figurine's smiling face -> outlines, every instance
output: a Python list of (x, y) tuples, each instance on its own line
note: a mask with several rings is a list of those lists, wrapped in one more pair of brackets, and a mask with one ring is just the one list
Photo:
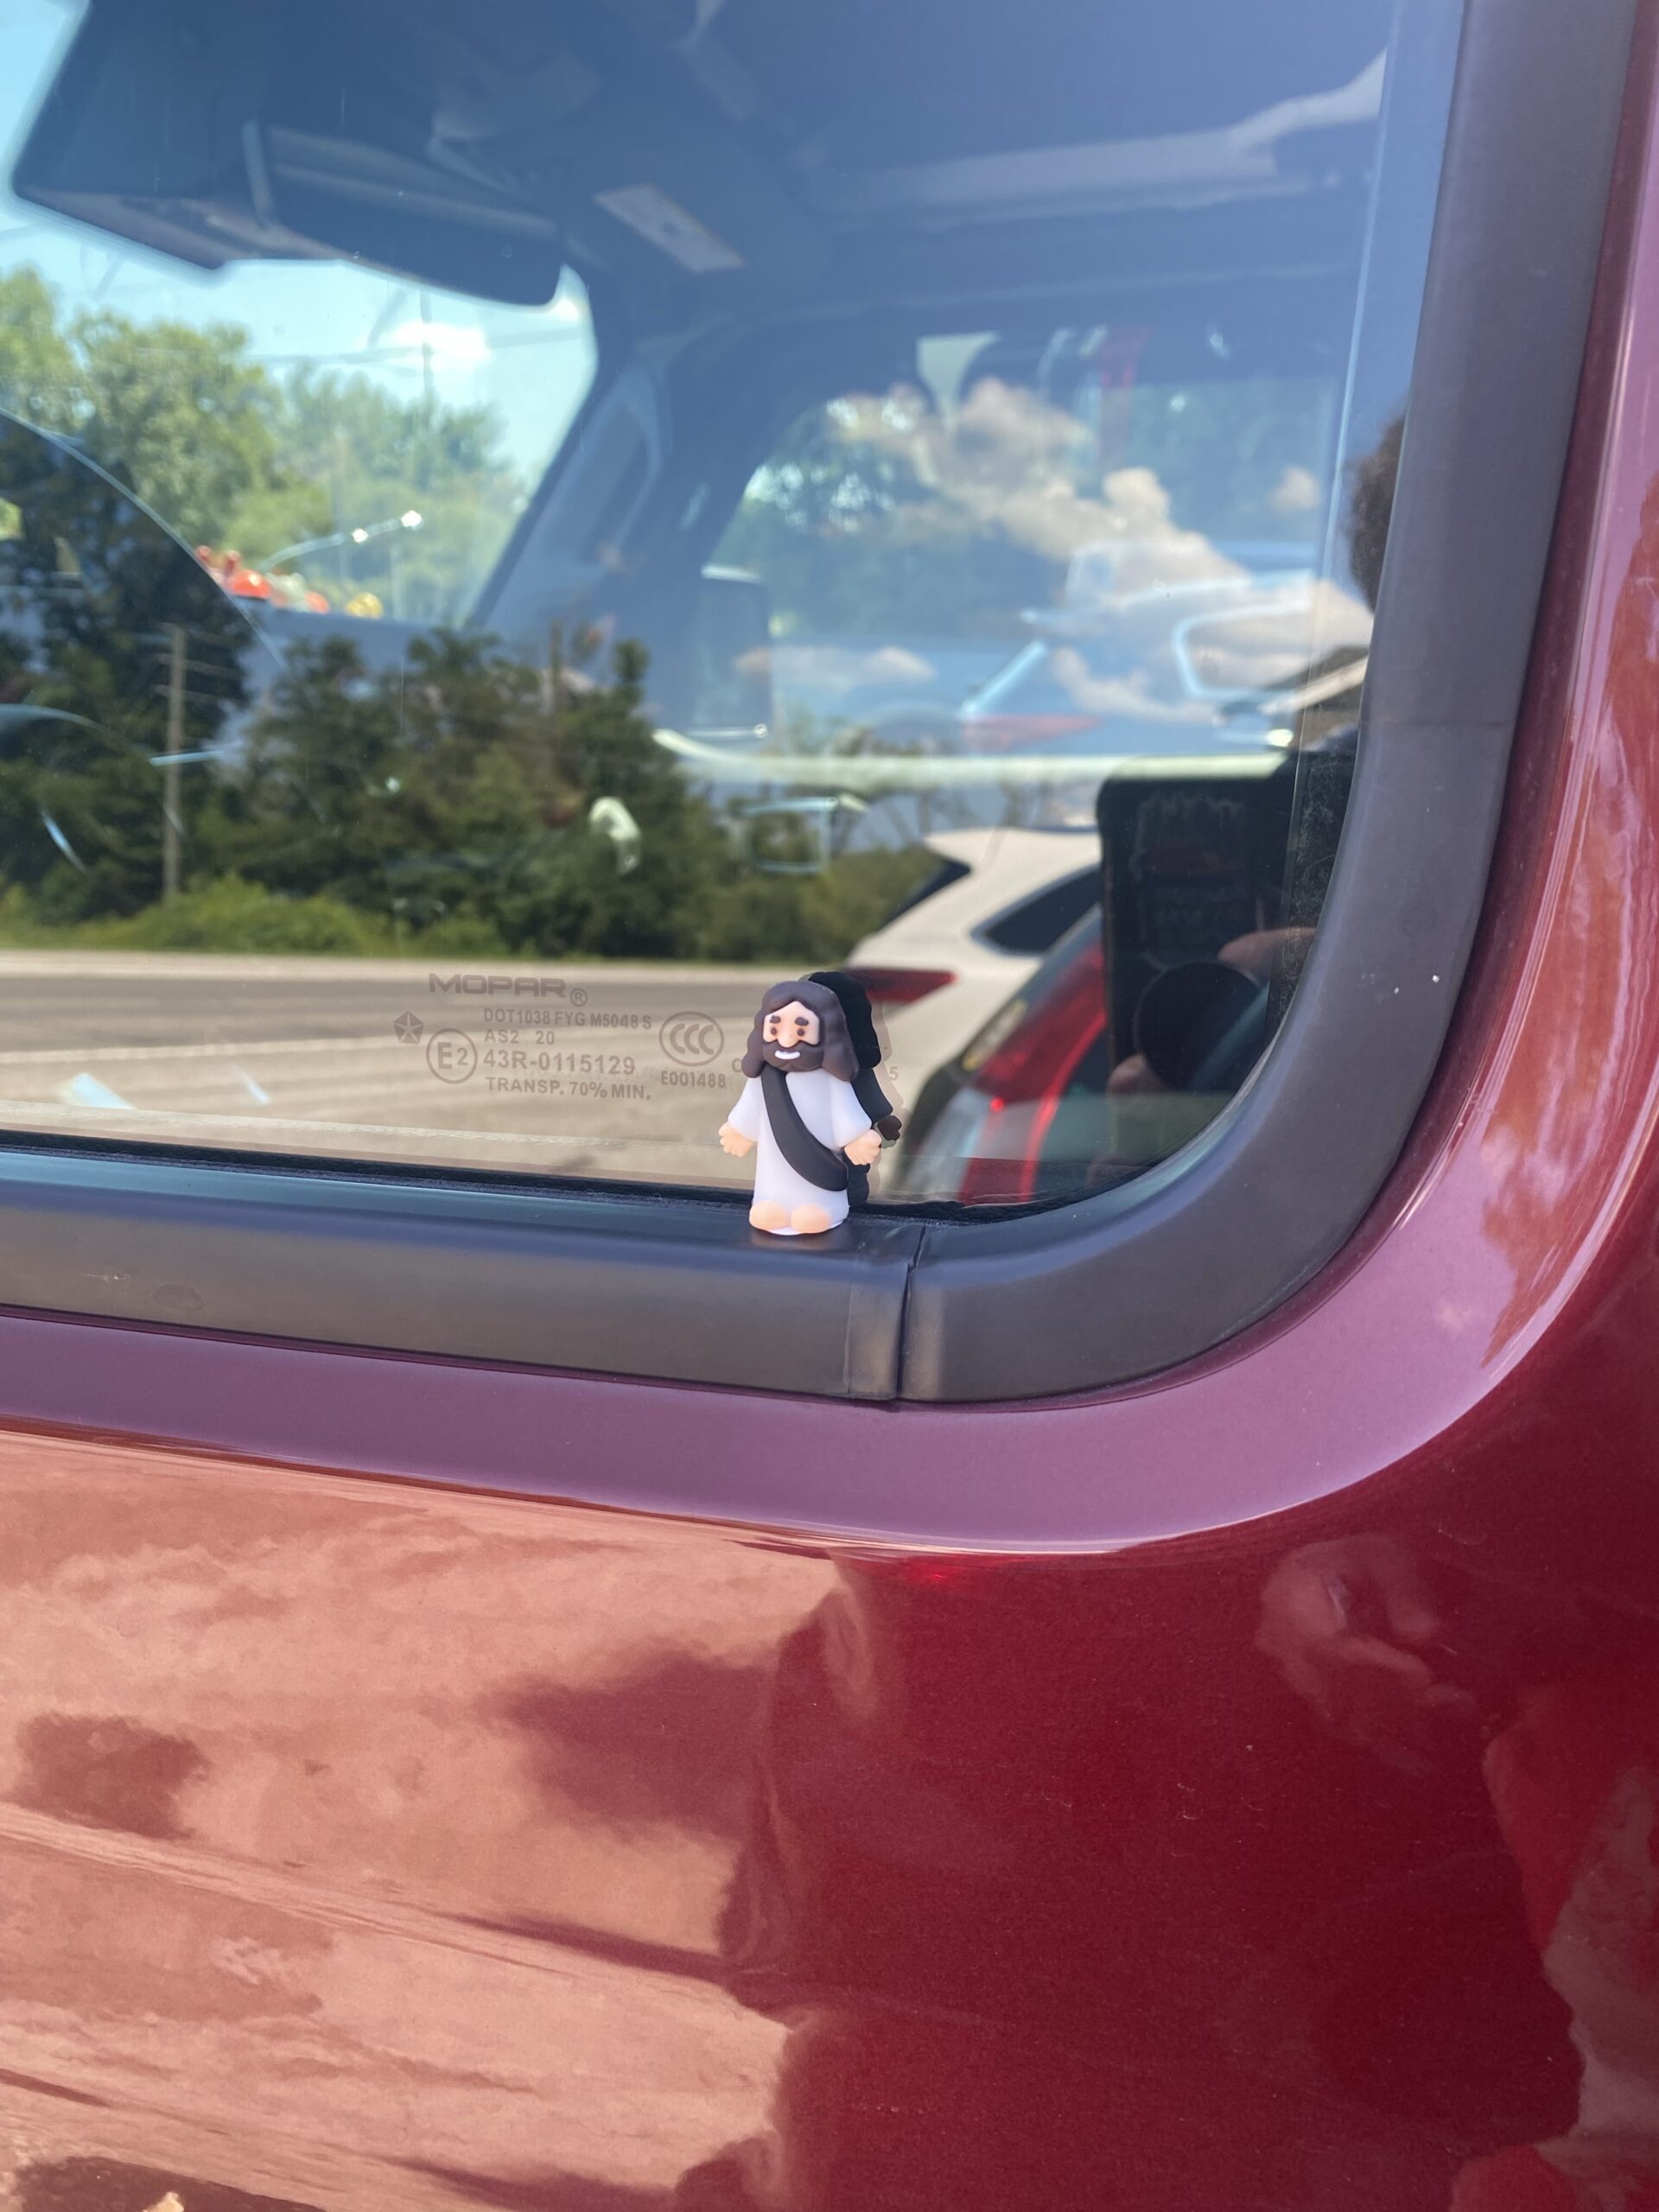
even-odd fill
[(784, 1071), (810, 1071), (822, 1065), (822, 1026), (818, 1014), (800, 1001), (791, 1001), (766, 1014), (761, 1028), (761, 1051), (766, 1060)]

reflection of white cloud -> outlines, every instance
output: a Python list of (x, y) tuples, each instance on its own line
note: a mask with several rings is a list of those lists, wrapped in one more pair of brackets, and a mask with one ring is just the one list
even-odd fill
[(446, 367), (469, 367), (480, 365), (490, 360), (492, 349), (486, 334), (475, 326), (415, 318), (399, 323), (388, 333), (385, 342), (389, 348), (416, 353), (429, 353), (435, 363)]
[(1318, 510), (1322, 502), (1322, 488), (1317, 477), (1307, 467), (1288, 465), (1269, 499), (1269, 504), (1277, 512), (1288, 514), (1312, 512)]
[(562, 289), (541, 312), (544, 318), (568, 326), (585, 324), (589, 319), (588, 309), (584, 302)]
[(1173, 521), (1168, 494), (1153, 469), (1128, 467), (1107, 475), (1100, 500), (1077, 504), (1101, 534), (1073, 553), (1064, 590), (1064, 607), (1076, 618), (1094, 610), (1105, 614), (1129, 596), (1150, 590), (1240, 580), (1247, 574), (1240, 564), (1220, 553), (1204, 532), (1182, 528)]
[(835, 693), (876, 683), (902, 686), (927, 683), (938, 674), (933, 664), (906, 648), (889, 645), (868, 651), (830, 645), (791, 645), (779, 643), (771, 648), (773, 665), (780, 680)]
[(907, 387), (895, 386), (884, 395), (853, 394), (834, 402), (826, 411), (830, 431), (850, 446), (869, 446), (906, 465), (925, 494), (903, 505), (903, 529), (912, 543), (960, 541), (995, 531), (1047, 559), (1072, 563), (1065, 594), (1068, 608), (1116, 601), (1128, 594), (1243, 576), (1239, 564), (1219, 550), (1205, 533), (1175, 522), (1169, 493), (1154, 469), (1140, 465), (1113, 469), (1095, 488), (1084, 488), (1089, 435), (1071, 410), (1022, 386), (988, 375), (975, 384), (955, 413), (942, 416)]
[(1079, 712), (1103, 720), (1123, 719), (1157, 723), (1210, 725), (1214, 719), (1205, 702), (1184, 696), (1158, 696), (1154, 690), (1153, 671), (1142, 667), (1126, 675), (1095, 676), (1081, 653), (1071, 646), (1058, 646), (1050, 655), (1049, 668), (1054, 679)]
[(1368, 648), (1374, 622), (1370, 611), (1357, 597), (1327, 582), (1301, 583), (1288, 590), (1241, 593), (1236, 604), (1195, 613), (1177, 626), (1176, 642), (1190, 684), (1211, 696), (1274, 690), (1293, 683), (1315, 659), (1340, 648), (1357, 658)]

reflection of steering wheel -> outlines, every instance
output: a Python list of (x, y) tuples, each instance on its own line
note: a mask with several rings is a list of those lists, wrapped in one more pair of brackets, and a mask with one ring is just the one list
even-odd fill
[(1268, 986), (1218, 962), (1194, 962), (1171, 968), (1154, 977), (1143, 989), (1133, 1018), (1134, 1045), (1160, 1081), (1177, 1091), (1231, 1093), (1240, 1086), (1266, 1044)]

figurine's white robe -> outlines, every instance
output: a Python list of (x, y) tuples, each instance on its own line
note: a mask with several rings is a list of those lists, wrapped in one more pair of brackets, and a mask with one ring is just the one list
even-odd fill
[[(773, 1137), (760, 1077), (749, 1077), (728, 1121), (739, 1134), (755, 1140), (754, 1200), (781, 1205), (788, 1214), (806, 1205), (822, 1208), (833, 1227), (847, 1218), (849, 1205), (847, 1191), (827, 1191), (808, 1182), (787, 1164)], [(820, 1070), (785, 1075), (791, 1096), (807, 1129), (834, 1151), (839, 1151), (874, 1126), (858, 1102), (852, 1084)], [(790, 1229), (773, 1233), (798, 1234)]]

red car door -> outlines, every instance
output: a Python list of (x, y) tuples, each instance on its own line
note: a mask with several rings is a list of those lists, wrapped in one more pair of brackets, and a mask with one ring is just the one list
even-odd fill
[[(413, 439), (468, 352), (423, 287), (551, 317), (561, 269), (608, 299), (570, 448), (508, 534), (480, 606), (508, 642), (550, 607), (664, 642), (573, 683), (556, 645), (492, 663), (480, 632), (446, 631), (427, 550), (467, 535), (441, 493), (254, 632), (137, 498), (145, 448), (99, 449), (113, 419), (109, 326), (64, 322), (80, 412), (45, 421), (48, 368), (9, 369), (0, 332), (10, 949), (0, 953), (0, 2175), (17, 2212), (1589, 2212), (1659, 2205), (1659, 1608), (1652, 1489), (1659, 1062), (1659, 112), (1652, 22), (1512, 3), (1381, 10), (1375, 75), (1337, 76), (1321, 10), (1107, 10), (1119, 48), (1057, 4), (1018, 53), (921, 6), (815, 10), (810, 38), (739, 1), (659, 22), (517, 10), (473, 71), (449, 10), (340, 29), (302, 9), (257, 35), (181, 4), (137, 48), (95, 0), (17, 158), (15, 201), (141, 250), (389, 272), (377, 344), (404, 347)], [(847, 899), (881, 868), (846, 824), (993, 785), (934, 751), (738, 753), (663, 722), (706, 813), (626, 719), (675, 680), (674, 622), (726, 518), (774, 595), (811, 566), (772, 511), (779, 485), (834, 480), (812, 523), (815, 562), (857, 505), (823, 456), (857, 431), (865, 498), (894, 496), (904, 563), (1065, 559), (1009, 522), (1041, 476), (1045, 530), (1116, 531), (1117, 591), (1185, 415), (1234, 444), (1232, 375), (1199, 358), (1287, 343), (1293, 305), (1341, 293), (1325, 481), (1309, 492), (1273, 449), (1284, 545), (1331, 541), (1389, 398), (1414, 359), (1355, 734), (1270, 702), (1362, 671), (1331, 644), (1332, 555), (1283, 556), (1171, 508), (1160, 557), (1209, 563), (1242, 616), (1309, 625), (1203, 822), (1217, 849), (1267, 790), (1285, 799), (1284, 895), (1245, 932), (1190, 813), (1131, 847), (1157, 928), (1265, 941), (1275, 1035), (1237, 1093), (1182, 1122), (1166, 1158), (1080, 1154), (1040, 1205), (979, 1177), (989, 1207), (912, 1200), (796, 1244), (716, 1177), (715, 1109), (772, 940), (817, 910), (752, 853), (827, 818)], [(643, 898), (675, 898), (696, 852), (728, 937), (663, 973)], [(235, 112), (238, 168), (120, 134), (173, 86), (181, 117)], [(1187, 301), (1166, 326), (1054, 303), (1129, 283), (1084, 222)], [(155, 716), (130, 786), (85, 733), (117, 726), (87, 667)], [(1078, 1014), (1078, 1049), (1117, 1024), (1112, 1096), (1156, 1103), (1125, 1010)], [(1123, 71), (1092, 149), (1033, 122)], [(295, 440), (320, 370), (242, 391)], [(340, 932), (299, 957), (228, 938), (281, 925)], [(306, 81), (373, 80), (423, 135)], [(1223, 748), (1156, 753), (1157, 804)], [(925, 632), (866, 629), (855, 653), (924, 659)], [(596, 1107), (563, 1153), (543, 1153), (538, 1113)], [(1095, 438), (1092, 489), (1058, 493), (1058, 455)], [(427, 1104), (394, 1125), (378, 1085), (411, 1071)], [(533, 792), (537, 876), (499, 794)], [(1091, 704), (1142, 733), (1153, 687)]]

